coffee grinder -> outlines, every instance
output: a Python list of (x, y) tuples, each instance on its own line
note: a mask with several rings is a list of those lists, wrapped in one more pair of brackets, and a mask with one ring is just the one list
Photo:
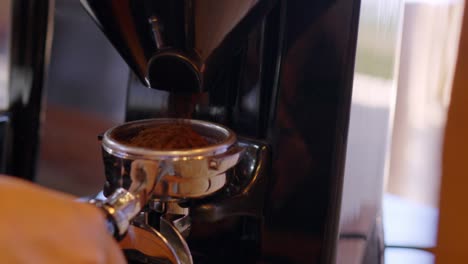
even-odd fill
[[(255, 0), (224, 1), (214, 0), (80, 0), (83, 6), (133, 71), (128, 85), (126, 123), (106, 132), (102, 139), (106, 179), (104, 190), (106, 201), (93, 200), (108, 213), (113, 233), (123, 239), (121, 243), (129, 261), (144, 263), (331, 263), (334, 258), (338, 236), (339, 216), (357, 33), (359, 1)], [(200, 134), (212, 141), (210, 147), (183, 151), (161, 152), (128, 147), (124, 141), (137, 130), (175, 120), (187, 122)]]

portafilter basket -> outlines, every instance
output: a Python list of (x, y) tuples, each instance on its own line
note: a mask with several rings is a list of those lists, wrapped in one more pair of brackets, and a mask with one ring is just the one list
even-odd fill
[[(141, 188), (146, 188), (146, 193), (162, 201), (167, 201), (203, 197), (211, 194), (222, 188), (226, 183), (226, 171), (236, 165), (243, 150), (236, 145), (236, 136), (233, 131), (221, 125), (204, 121), (188, 119), (167, 119), (150, 119), (131, 122), (109, 129), (104, 135), (102, 141), (103, 158), (105, 166), (106, 182), (104, 194), (110, 194), (122, 187), (132, 192), (136, 192)], [(159, 150), (130, 144), (131, 140), (142, 130), (154, 128), (166, 124), (175, 124), (189, 125), (192, 130), (204, 138), (209, 144), (203, 147), (186, 149)]]

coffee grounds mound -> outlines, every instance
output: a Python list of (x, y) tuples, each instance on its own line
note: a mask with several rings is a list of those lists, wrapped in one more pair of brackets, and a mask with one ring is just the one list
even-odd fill
[(174, 150), (198, 148), (206, 146), (210, 144), (207, 140), (192, 129), (191, 125), (180, 123), (173, 123), (169, 124), (162, 124), (155, 127), (146, 128), (138, 132), (139, 133), (128, 142), (132, 146), (156, 150)]

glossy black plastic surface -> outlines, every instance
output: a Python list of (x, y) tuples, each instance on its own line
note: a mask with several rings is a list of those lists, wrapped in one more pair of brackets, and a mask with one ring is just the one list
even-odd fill
[(8, 156), (9, 152), (8, 151), (9, 141), (11, 137), (10, 118), (8, 113), (0, 113), (0, 172), (5, 172), (7, 165), (6, 161), (8, 160)]
[(43, 98), (43, 89), (48, 58), (48, 37), (50, 33), (49, 28), (50, 8), (49, 1), (39, 0), (14, 0), (12, 10), (13, 14), (10, 59), (9, 113), (11, 124), (11, 136), (9, 140), (6, 173), (28, 179), (33, 179), (35, 172), (41, 118), (41, 105)]
[[(276, 263), (333, 263), (336, 245), (340, 207), (352, 86), (360, 1), (288, 1), (287, 8), (286, 33), (280, 73), (280, 86), (275, 121), (268, 127), (274, 147), (273, 175), (275, 183), (271, 190), (269, 209), (267, 213), (265, 253)], [(273, 260), (282, 257), (282, 261)]]

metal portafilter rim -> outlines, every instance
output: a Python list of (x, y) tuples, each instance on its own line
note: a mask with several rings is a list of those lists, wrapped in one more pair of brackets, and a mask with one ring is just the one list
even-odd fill
[[(166, 118), (159, 118), (155, 119), (147, 119), (130, 122), (120, 125), (114, 127), (105, 132), (102, 142), (102, 146), (104, 150), (111, 154), (121, 158), (133, 159), (164, 160), (168, 159), (175, 160), (197, 158), (219, 154), (224, 152), (236, 142), (236, 136), (234, 132), (228, 128), (215, 123), (205, 121), (190, 119)], [(189, 149), (165, 150), (158, 150), (133, 146), (117, 138), (117, 134), (126, 130), (134, 129), (135, 130), (160, 124), (167, 124), (170, 123), (181, 123), (191, 125), (195, 131), (208, 140), (213, 141), (210, 145), (204, 147)]]

